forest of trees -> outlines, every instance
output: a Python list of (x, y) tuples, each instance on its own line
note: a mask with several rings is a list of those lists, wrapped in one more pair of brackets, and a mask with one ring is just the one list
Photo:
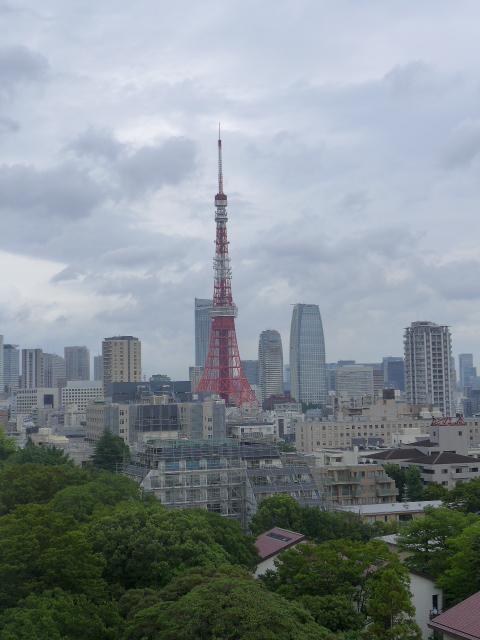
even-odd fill
[[(237, 523), (201, 510), (168, 510), (152, 497), (143, 495), (137, 483), (111, 472), (112, 462), (126, 454), (119, 442), (107, 436), (99, 443), (91, 468), (78, 469), (60, 450), (30, 446), (18, 451), (6, 437), (0, 434), (0, 640), (238, 640), (315, 640), (407, 640), (419, 638), (410, 600), (407, 570), (383, 543), (371, 539), (379, 532), (352, 515), (328, 513), (302, 506), (284, 495), (263, 502), (251, 525), (254, 534), (276, 525), (304, 532), (311, 542), (282, 554), (277, 571), (257, 580), (251, 576), (258, 561), (253, 535), (246, 535)], [(427, 533), (416, 523), (403, 535), (404, 545), (412, 551), (411, 562), (439, 575), (454, 600), (479, 587), (480, 563), (475, 551), (480, 535), (479, 517), (468, 513), (466, 498), (449, 510), (448, 524), (433, 511), (423, 520)], [(462, 575), (463, 566), (469, 566), (468, 581)]]

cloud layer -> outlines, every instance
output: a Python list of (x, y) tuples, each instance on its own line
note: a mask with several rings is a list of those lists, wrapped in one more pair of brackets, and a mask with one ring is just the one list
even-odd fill
[(43, 3), (0, 3), (0, 213), (1, 331), (8, 341), (60, 352), (64, 345), (86, 343), (96, 353), (104, 336), (119, 332), (138, 335), (144, 343), (145, 373), (164, 372), (184, 378), (193, 359), (193, 298), (211, 295), (217, 122), (223, 121), (226, 187), (229, 197), (233, 290), (240, 312), (237, 328), (242, 358), (255, 357), (259, 332), (269, 327), (281, 331), (286, 354), (292, 303), (319, 303), (325, 323), (327, 359), (351, 358), (368, 361), (402, 353), (402, 329), (413, 320), (424, 319), (452, 325), (455, 352), (480, 351), (480, 302), (478, 232), (480, 145), (478, 3), (464, 0), (458, 5), (431, 0), (409, 7), (399, 1), (384, 6), (373, 0), (248, 2), (181, 1), (171, 6), (151, 0), (71, 3), (49, 0)]

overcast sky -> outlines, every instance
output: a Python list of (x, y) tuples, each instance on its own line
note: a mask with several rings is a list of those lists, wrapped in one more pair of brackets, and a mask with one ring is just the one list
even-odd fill
[(132, 333), (142, 339), (144, 373), (162, 372), (184, 379), (194, 358), (193, 299), (212, 296), (217, 122), (223, 121), (225, 189), (229, 197), (229, 229), (234, 295), (239, 311), (237, 334), (242, 358), (256, 358), (258, 334), (268, 327), (281, 331), (286, 362), (292, 303), (319, 303), (323, 319), (328, 362), (348, 358), (372, 362), (386, 355), (403, 355), (403, 327), (418, 319), (452, 325), (454, 352), (473, 351), (476, 364), (480, 364), (480, 49), (478, 0), (389, 0), (265, 0), (184, 1), (136, 0), (0, 0), (0, 331), (7, 341), (60, 353), (66, 344), (85, 344), (98, 354), (103, 336)]

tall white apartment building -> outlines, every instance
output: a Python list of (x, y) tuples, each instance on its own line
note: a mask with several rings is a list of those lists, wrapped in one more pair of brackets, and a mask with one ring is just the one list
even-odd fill
[(211, 325), (211, 313), (213, 305), (213, 301), (210, 299), (203, 299), (195, 298), (195, 367), (204, 367), (206, 360), (208, 351)]
[(79, 412), (84, 412), (87, 406), (95, 402), (103, 400), (104, 396), (103, 389), (103, 385), (102, 381), (68, 381), (66, 385), (61, 392), (61, 398), (62, 406), (66, 407), (70, 405), (76, 405)]
[(258, 361), (259, 383), (261, 390), (262, 400), (265, 400), (272, 396), (282, 396), (284, 391), (283, 380), (283, 354), (281, 337), (278, 331), (274, 330), (265, 330), (260, 334), (258, 352)]
[(405, 378), (407, 400), (411, 405), (432, 406), (438, 408), (446, 416), (450, 416), (454, 412), (453, 393), (454, 373), (452, 369), (452, 357), (451, 336), (449, 327), (426, 321), (418, 321), (412, 323), (410, 327), (406, 328), (404, 336)]
[(141, 382), (141, 343), (138, 338), (131, 336), (115, 336), (105, 339), (102, 343), (103, 377), (104, 388), (106, 391), (108, 385), (114, 382)]

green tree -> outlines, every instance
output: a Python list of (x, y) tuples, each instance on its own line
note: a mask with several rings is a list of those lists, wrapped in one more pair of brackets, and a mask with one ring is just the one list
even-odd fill
[(8, 609), (0, 615), (0, 640), (116, 640), (121, 632), (123, 625), (123, 621), (118, 611), (118, 606), (113, 602), (101, 604), (94, 604), (83, 594), (77, 595), (69, 594), (58, 588), (38, 594), (32, 594), (20, 603), (18, 607)]
[(403, 499), (412, 501), (423, 500), (423, 482), (421, 476), (420, 469), (414, 465), (405, 470), (405, 486)]
[(31, 593), (58, 587), (73, 593), (86, 593), (91, 599), (102, 598), (106, 589), (106, 584), (101, 577), (105, 563), (103, 557), (93, 551), (84, 530), (75, 528), (76, 524), (73, 518), (55, 512), (47, 505), (26, 505), (16, 509), (14, 513), (0, 518), (0, 603), (0, 609), (17, 606), (18, 601)]
[(317, 623), (325, 627), (333, 632), (346, 632), (363, 628), (364, 624), (364, 618), (355, 607), (352, 599), (346, 596), (337, 594), (318, 596), (306, 595), (299, 598), (298, 601), (312, 616)]
[(89, 479), (89, 474), (79, 468), (68, 465), (48, 465), (27, 463), (23, 464), (13, 464), (9, 462), (0, 471), (0, 515), (9, 513), (19, 505), (31, 503), (46, 503), (60, 490), (70, 485), (81, 484)]
[(387, 475), (392, 478), (395, 482), (396, 487), (398, 491), (398, 500), (402, 501), (404, 497), (405, 487), (405, 470), (398, 465), (389, 463), (389, 464), (384, 465), (384, 469)]
[(69, 486), (56, 493), (51, 502), (52, 509), (65, 515), (70, 515), (80, 522), (87, 521), (95, 514), (124, 501), (141, 501), (141, 492), (138, 484), (124, 476), (112, 474), (108, 472), (101, 472), (92, 476), (92, 480), (81, 485)]
[(425, 516), (414, 520), (401, 529), (399, 540), (400, 547), (409, 553), (405, 563), (411, 568), (436, 578), (440, 576), (445, 569), (449, 559), (453, 552), (449, 545), (449, 541), (458, 535), (476, 520), (476, 516), (463, 514), (446, 508), (435, 508), (427, 507), (425, 511)]
[(437, 483), (431, 483), (423, 487), (423, 500), (445, 500), (449, 494), (449, 492), (447, 488)]
[(130, 460), (130, 454), (128, 445), (119, 437), (113, 434), (109, 431), (105, 430), (102, 436), (96, 444), (92, 460), (95, 467), (109, 471), (115, 472), (120, 465)]
[(444, 500), (445, 505), (451, 508), (468, 513), (473, 513), (480, 514), (480, 478), (468, 482), (459, 484), (448, 493)]
[(480, 521), (478, 521), (463, 530), (457, 537), (452, 539), (449, 544), (452, 554), (448, 561), (448, 566), (438, 580), (438, 584), (444, 589), (448, 604), (452, 605), (462, 600), (480, 590)]
[(411, 595), (409, 591), (409, 575), (405, 567), (398, 560), (388, 567), (384, 567), (374, 573), (369, 581), (369, 595), (366, 607), (366, 611), (369, 623), (364, 636), (370, 640), (421, 640), (421, 632), (414, 620), (415, 610), (411, 602)]
[(280, 495), (265, 499), (252, 519), (251, 528), (255, 534), (261, 533), (275, 526), (302, 533), (312, 540), (319, 542), (341, 538), (345, 538), (357, 540), (368, 540), (375, 532), (375, 528), (363, 522), (360, 517), (354, 514), (337, 512), (327, 512), (315, 507), (303, 507), (293, 498), (287, 495)]
[(295, 531), (299, 531), (302, 524), (302, 509), (298, 502), (288, 495), (278, 495), (263, 500), (251, 521), (251, 530), (257, 535), (270, 529), (276, 526)]
[(66, 465), (73, 466), (73, 462), (71, 458), (60, 449), (53, 446), (35, 446), (29, 438), (26, 445), (23, 449), (18, 449), (14, 455), (8, 461), (17, 464), (29, 464), (33, 463), (37, 464), (54, 466), (59, 465), (65, 466)]
[(16, 446), (14, 441), (6, 436), (4, 429), (0, 428), (0, 462), (6, 460), (14, 454), (16, 450)]
[(88, 527), (88, 537), (95, 551), (102, 554), (106, 563), (104, 576), (109, 583), (126, 589), (165, 586), (175, 574), (194, 566), (218, 566), (225, 563), (240, 564), (252, 569), (259, 560), (251, 538), (243, 534), (239, 525), (204, 511), (196, 510), (167, 510), (158, 503), (149, 505), (124, 503), (115, 508), (113, 512), (92, 521)]
[[(268, 572), (262, 579), (268, 588), (291, 600), (299, 600), (310, 610), (316, 621), (333, 631), (339, 631), (331, 612), (327, 610), (322, 615), (321, 604), (334, 604), (337, 598), (342, 603), (343, 631), (354, 631), (360, 627), (360, 618), (371, 630), (371, 638), (400, 637), (393, 632), (406, 625), (414, 629), (414, 634), (404, 638), (416, 638), (418, 632), (412, 619), (412, 609), (408, 587), (408, 572), (401, 564), (397, 555), (390, 553), (386, 545), (378, 541), (364, 543), (345, 540), (339, 540), (316, 545), (303, 544), (281, 554), (276, 562), (277, 572)], [(350, 603), (350, 609), (345, 607), (345, 603)]]
[(317, 624), (306, 610), (297, 604), (289, 602), (263, 588), (261, 584), (250, 577), (219, 576), (208, 579), (174, 601), (166, 601), (138, 611), (127, 624), (124, 640), (197, 640), (201, 638), (205, 640), (260, 640), (322, 640), (333, 639), (333, 635)]

